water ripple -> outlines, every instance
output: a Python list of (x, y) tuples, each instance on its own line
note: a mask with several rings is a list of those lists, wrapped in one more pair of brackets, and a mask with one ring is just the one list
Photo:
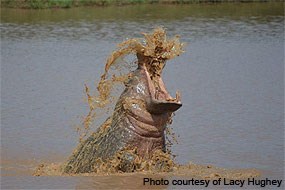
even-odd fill
[(151, 22), (121, 21), (94, 21), (92, 22), (83, 20), (79, 21), (75, 21), (69, 20), (61, 22), (47, 23), (25, 23), (21, 24), (9, 23), (2, 23), (0, 27), (1, 29), (1, 38), (13, 40), (34, 39), (66, 40), (88, 40), (92, 39), (111, 40), (121, 40), (127, 37), (131, 37), (135, 36), (139, 37), (141, 32), (149, 30), (156, 26), (163, 26), (168, 29), (169, 33), (174, 34), (180, 34), (187, 42), (190, 39), (198, 39), (206, 36), (209, 37), (221, 38), (228, 37), (277, 37), (282, 38), (284, 33), (283, 23), (285, 18), (279, 16), (266, 18), (252, 17), (248, 19), (233, 20), (225, 18), (212, 19), (206, 18), (197, 18), (189, 17), (179, 21), (172, 21), (166, 22), (162, 20), (158, 20)]

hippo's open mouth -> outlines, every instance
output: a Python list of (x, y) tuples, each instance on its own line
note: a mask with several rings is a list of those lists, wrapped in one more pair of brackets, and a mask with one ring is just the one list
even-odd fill
[(145, 62), (147, 60), (145, 59), (144, 59), (144, 63), (139, 63), (141, 67), (142, 67), (146, 75), (146, 78), (150, 94), (149, 98), (147, 100), (147, 110), (151, 113), (155, 114), (159, 114), (169, 112), (173, 112), (180, 108), (182, 105), (180, 97), (180, 94), (177, 90), (176, 94), (176, 97), (174, 98), (167, 92), (166, 88), (161, 76), (162, 71), (165, 65), (165, 61), (159, 61), (153, 62), (155, 61), (149, 62), (150, 61)]

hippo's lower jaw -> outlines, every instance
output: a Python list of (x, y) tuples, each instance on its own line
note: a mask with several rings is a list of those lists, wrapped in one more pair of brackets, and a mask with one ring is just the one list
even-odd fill
[(153, 100), (148, 100), (147, 105), (147, 109), (150, 113), (157, 114), (161, 114), (167, 112), (173, 112), (179, 109), (182, 105), (182, 103), (181, 102), (171, 101), (160, 101), (153, 99), (155, 100), (151, 99)]

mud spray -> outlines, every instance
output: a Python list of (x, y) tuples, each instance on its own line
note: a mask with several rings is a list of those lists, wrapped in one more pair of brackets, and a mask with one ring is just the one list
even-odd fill
[[(90, 167), (92, 172), (76, 174), (76, 172), (67, 174), (63, 171), (67, 164), (40, 164), (34, 173), (35, 176), (48, 175), (108, 175), (112, 174), (117, 175), (123, 175), (122, 173), (128, 173), (132, 172), (143, 173), (164, 173), (176, 175), (188, 175), (201, 178), (218, 178), (222, 177), (227, 178), (245, 178), (258, 176), (259, 172), (255, 170), (225, 169), (212, 166), (203, 166), (190, 163), (187, 165), (180, 165), (174, 162), (174, 156), (170, 150), (171, 145), (177, 140), (169, 125), (171, 124), (171, 118), (169, 124), (166, 128), (165, 132), (167, 143), (167, 151), (156, 150), (150, 157), (144, 158), (138, 155), (135, 148), (126, 148), (119, 151), (113, 156), (105, 160), (99, 159)], [(104, 72), (97, 86), (97, 94), (91, 94), (88, 86), (85, 84), (85, 90), (89, 107), (89, 113), (83, 118), (82, 127), (77, 129), (80, 133), (80, 144), (90, 135), (91, 127), (95, 120), (99, 115), (98, 113), (105, 109), (107, 112), (111, 110), (106, 109), (117, 99), (111, 93), (117, 85), (125, 83), (131, 77), (129, 73), (132, 65), (138, 65), (134, 62), (128, 62), (124, 61), (125, 56), (140, 54), (146, 57), (151, 57), (155, 60), (163, 59), (168, 60), (180, 55), (183, 51), (183, 45), (179, 40), (178, 35), (171, 39), (166, 39), (166, 31), (162, 28), (158, 28), (149, 34), (143, 34), (145, 39), (129, 39), (117, 45), (118, 49), (111, 54), (107, 60)], [(95, 132), (91, 134), (92, 138), (96, 139), (107, 132), (111, 124), (111, 117)], [(158, 61), (154, 61), (151, 68), (159, 75), (164, 65)], [(132, 157), (132, 162), (126, 163), (125, 155)], [(78, 157), (83, 155), (78, 154), (80, 146), (72, 153)], [(128, 66), (124, 69), (128, 71), (122, 74), (122, 66)], [(110, 74), (109, 71), (113, 69), (117, 71), (116, 74)], [(156, 78), (153, 74), (152, 78), (155, 84)], [(74, 171), (79, 166), (74, 165)], [(84, 163), (87, 165), (91, 163)]]

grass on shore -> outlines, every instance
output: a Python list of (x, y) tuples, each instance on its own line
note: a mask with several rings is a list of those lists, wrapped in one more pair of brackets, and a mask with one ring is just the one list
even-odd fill
[(1, 7), (14, 8), (40, 9), (53, 8), (67, 8), (83, 6), (98, 6), (119, 5), (142, 4), (180, 4), (203, 3), (211, 3), (234, 2), (272, 2), (283, 1), (281, 0), (1, 0)]

